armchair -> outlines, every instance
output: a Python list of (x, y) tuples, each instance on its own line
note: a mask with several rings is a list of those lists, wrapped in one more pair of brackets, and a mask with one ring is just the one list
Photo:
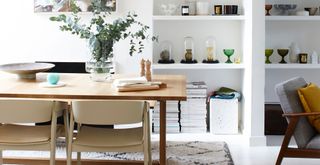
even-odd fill
[[(302, 105), (299, 98), (297, 90), (302, 87), (306, 87), (307, 85), (306, 81), (300, 77), (296, 77), (281, 83), (277, 84), (275, 88), (277, 94), (280, 100), (280, 104), (282, 109), (284, 113), (283, 116), (286, 117), (288, 124), (279, 154), (275, 165), (280, 165), (284, 157), (303, 158), (320, 158), (320, 135), (310, 123), (307, 119), (307, 116), (314, 115), (320, 115), (320, 112), (305, 113)], [(294, 137), (297, 144), (297, 148), (288, 147), (288, 145), (292, 136)]]

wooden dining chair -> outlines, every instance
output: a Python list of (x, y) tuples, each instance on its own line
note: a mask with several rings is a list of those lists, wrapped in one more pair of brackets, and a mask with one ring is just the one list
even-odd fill
[[(0, 155), (2, 156), (2, 150), (41, 150), (50, 151), (50, 165), (55, 165), (55, 156), (56, 138), (63, 128), (62, 126), (57, 126), (56, 121), (57, 121), (57, 117), (63, 115), (63, 110), (66, 106), (64, 103), (60, 102), (44, 100), (28, 100), (6, 99), (0, 99)], [(35, 126), (35, 122), (45, 122), (47, 121), (51, 121), (51, 125), (47, 126)], [(3, 161), (3, 158), (1, 156), (1, 160), (0, 165)], [(66, 125), (63, 129), (68, 129)]]
[[(152, 161), (151, 155), (150, 140), (149, 113), (149, 104), (144, 101), (121, 101), (109, 100), (107, 101), (72, 101), (70, 119), (69, 141), (68, 145), (67, 164), (71, 165), (72, 159), (72, 151), (77, 152), (77, 156), (78, 164), (80, 164), (81, 158), (81, 152), (135, 152), (144, 152), (144, 165), (150, 165)], [(126, 124), (140, 123), (142, 121), (142, 127), (119, 129), (92, 127), (87, 125), (103, 125)], [(73, 128), (75, 122), (79, 124), (77, 134), (73, 133)]]
[[(304, 112), (303, 107), (300, 101), (298, 93), (298, 89), (307, 86), (306, 81), (300, 77), (296, 77), (276, 85), (276, 92), (280, 100), (280, 104), (282, 109), (284, 113), (283, 116), (287, 118), (288, 125), (281, 147), (276, 163), (276, 165), (280, 165), (284, 157), (303, 158), (320, 158), (320, 135), (310, 123), (307, 119), (307, 116), (316, 115), (320, 115), (320, 112), (312, 112), (308, 113)], [(297, 148), (288, 147), (292, 134), (297, 144)]]

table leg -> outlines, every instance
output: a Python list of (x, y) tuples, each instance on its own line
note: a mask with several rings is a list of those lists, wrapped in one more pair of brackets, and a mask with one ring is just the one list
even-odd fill
[(159, 151), (160, 161), (160, 165), (165, 165), (166, 163), (166, 102), (165, 100), (163, 101), (164, 100), (160, 101), (160, 146)]

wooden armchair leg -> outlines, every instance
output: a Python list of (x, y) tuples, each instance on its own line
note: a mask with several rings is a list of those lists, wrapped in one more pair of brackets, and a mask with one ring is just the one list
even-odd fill
[(276, 163), (276, 165), (281, 165), (281, 163), (284, 157), (290, 141), (293, 134), (296, 126), (298, 122), (299, 118), (298, 116), (296, 117), (294, 117), (290, 118), (290, 121), (286, 130), (286, 131), (281, 147)]
[(281, 152), (280, 150), (280, 152), (277, 159), (276, 164), (277, 165), (281, 165), (283, 158), (283, 154)]

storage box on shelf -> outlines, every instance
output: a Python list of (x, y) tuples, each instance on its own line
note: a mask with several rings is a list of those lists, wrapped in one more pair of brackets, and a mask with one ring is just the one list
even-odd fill
[(211, 98), (210, 101), (210, 116), (211, 120), (210, 127), (210, 132), (214, 134), (238, 134), (238, 126), (239, 118), (238, 113), (239, 115), (238, 108), (238, 100), (237, 98), (231, 99), (219, 99)]

